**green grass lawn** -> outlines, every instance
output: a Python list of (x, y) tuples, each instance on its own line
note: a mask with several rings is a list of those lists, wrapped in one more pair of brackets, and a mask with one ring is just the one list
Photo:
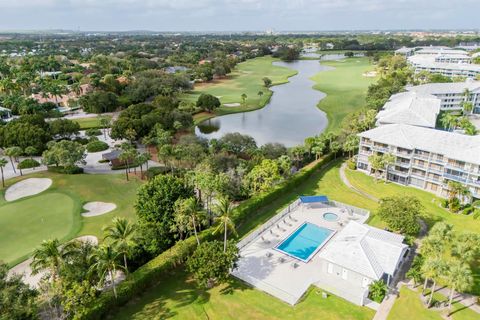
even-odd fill
[[(110, 222), (114, 216), (121, 216), (134, 219), (135, 215), (133, 207), (136, 191), (141, 183), (137, 178), (127, 182), (122, 174), (114, 175), (66, 175), (44, 172), (25, 177), (7, 180), (7, 187), (22, 179), (34, 177), (51, 178), (53, 182), (52, 186), (43, 193), (9, 203), (4, 200), (3, 193), (0, 202), (0, 259), (12, 265), (24, 260), (43, 240), (57, 238), (63, 241), (82, 235), (96, 235), (101, 241), (102, 233), (102, 227)], [(117, 209), (104, 215), (86, 218), (81, 216), (83, 204), (91, 201), (113, 202), (117, 205)]]
[[(273, 65), (272, 63), (279, 60), (268, 56), (248, 60), (238, 64), (231, 74), (228, 75), (226, 79), (218, 80), (203, 84), (197, 84), (193, 92), (184, 96), (185, 100), (195, 102), (201, 93), (207, 93), (219, 97), (222, 105), (215, 113), (210, 115), (210, 117), (232, 113), (255, 110), (266, 105), (272, 95), (272, 91), (264, 87), (262, 78), (267, 77), (271, 79), (273, 85), (276, 85), (288, 82), (288, 78), (296, 74), (298, 72), (292, 69)], [(222, 104), (238, 103), (242, 104), (241, 96), (244, 92), (247, 95), (246, 106), (226, 107)], [(208, 118), (204, 115), (195, 117), (196, 124)], [(260, 90), (264, 93), (261, 97), (257, 94)]]
[[(95, 128), (102, 128), (102, 126), (100, 122), (100, 117), (89, 117), (87, 118), (81, 118), (73, 119), (71, 120), (80, 124), (80, 126), (81, 130), (85, 130)], [(111, 120), (111, 116), (104, 116), (107, 118)]]
[(207, 291), (202, 290), (197, 288), (193, 280), (188, 277), (184, 272), (177, 270), (168, 274), (142, 296), (137, 299), (131, 301), (116, 314), (112, 315), (111, 319), (164, 319), (168, 318), (179, 319), (290, 319), (322, 319), (337, 320), (360, 319), (371, 319), (375, 312), (365, 307), (359, 307), (331, 294), (326, 300), (322, 298), (317, 289), (312, 288), (300, 303), (293, 307), (273, 297), (252, 288), (232, 278), (231, 283), (219, 286)]
[[(412, 290), (406, 287), (402, 287), (400, 291), (400, 296), (396, 301), (387, 319), (388, 320), (420, 319), (425, 320), (438, 320), (443, 319), (440, 312), (426, 308), (423, 304), (420, 298), (420, 293)], [(479, 314), (467, 308), (458, 302), (454, 302), (452, 305), (453, 312), (451, 316), (453, 320), (472, 320), (480, 318)], [(437, 293), (433, 295), (437, 301), (444, 301), (448, 300), (446, 297)]]
[(75, 229), (78, 230), (79, 224), (76, 220), (74, 215), (79, 209), (78, 204), (69, 196), (63, 193), (49, 192), (43, 195), (13, 202), (0, 207), (0, 260), (9, 263), (27, 254), (45, 239), (53, 238), (64, 239), (72, 236)]
[(339, 129), (344, 118), (349, 114), (362, 108), (365, 104), (365, 98), (368, 86), (376, 81), (376, 78), (368, 77), (363, 76), (363, 73), (374, 69), (367, 57), (354, 57), (337, 61), (326, 61), (321, 64), (334, 67), (334, 70), (320, 72), (311, 78), (315, 83), (314, 88), (327, 94), (327, 96), (318, 103), (318, 107), (322, 110), (326, 112), (328, 119), (328, 126), (326, 131)]
[(388, 182), (386, 185), (383, 181), (374, 182), (374, 178), (358, 171), (346, 170), (347, 177), (352, 185), (361, 190), (379, 198), (397, 195), (405, 195), (417, 197), (425, 208), (425, 220), (430, 227), (435, 223), (441, 221), (452, 224), (457, 231), (463, 231), (480, 232), (480, 220), (473, 219), (473, 216), (468, 216), (452, 213), (440, 206), (442, 199), (431, 193), (411, 187), (407, 187)]

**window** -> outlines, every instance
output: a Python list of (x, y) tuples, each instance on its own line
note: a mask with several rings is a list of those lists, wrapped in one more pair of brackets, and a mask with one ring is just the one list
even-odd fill
[(328, 263), (327, 270), (328, 273), (331, 274), (333, 273), (333, 265), (330, 263)]
[(342, 270), (342, 279), (347, 280), (348, 272), (348, 270), (344, 268)]

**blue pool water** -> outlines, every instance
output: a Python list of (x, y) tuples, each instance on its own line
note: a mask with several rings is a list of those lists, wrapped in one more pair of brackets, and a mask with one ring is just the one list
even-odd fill
[(337, 221), (338, 219), (338, 215), (334, 213), (326, 212), (328, 213), (323, 214), (323, 218), (328, 221)]
[(325, 242), (331, 235), (334, 231), (320, 227), (310, 223), (305, 223), (300, 227), (287, 238), (277, 246), (277, 249), (283, 251), (289, 255), (304, 261), (308, 261), (313, 255)]

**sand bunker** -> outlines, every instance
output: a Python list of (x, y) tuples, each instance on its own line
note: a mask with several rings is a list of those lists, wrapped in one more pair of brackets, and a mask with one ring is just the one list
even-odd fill
[(81, 236), (74, 239), (77, 240), (81, 242), (88, 242), (95, 246), (98, 245), (98, 238), (96, 236), (90, 235), (84, 235), (86, 236)]
[(81, 214), (85, 217), (90, 217), (102, 215), (112, 211), (116, 208), (116, 204), (112, 203), (98, 202), (89, 202), (84, 205), (83, 208), (84, 209), (88, 211)]
[(223, 106), (228, 107), (238, 107), (242, 105), (239, 103), (225, 103), (227, 104), (223, 104)]
[(5, 193), (5, 197), (6, 201), (13, 201), (21, 198), (38, 194), (48, 189), (52, 184), (52, 180), (48, 178), (30, 178), (19, 182), (11, 186), (7, 189)]

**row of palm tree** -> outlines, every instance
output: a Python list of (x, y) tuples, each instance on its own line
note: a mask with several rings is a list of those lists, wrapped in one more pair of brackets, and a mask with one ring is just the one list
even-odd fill
[(456, 236), (451, 225), (443, 223), (437, 223), (432, 229), (427, 237), (423, 241), (420, 250), (425, 259), (421, 267), (421, 271), (424, 279), (424, 283), (422, 293), (424, 296), (429, 282), (431, 282), (430, 295), (427, 304), (430, 308), (435, 291), (439, 282), (450, 288), (448, 308), (451, 309), (454, 294), (456, 291), (463, 292), (473, 285), (473, 278), (470, 264), (479, 257), (480, 236), (476, 234), (463, 234)]
[[(193, 232), (198, 245), (201, 243), (198, 234), (203, 224), (204, 226), (208, 220), (207, 214), (203, 209), (199, 200), (195, 197), (191, 197), (186, 199), (179, 199), (175, 205), (175, 224), (172, 230), (177, 231), (181, 234), (188, 232)], [(234, 221), (233, 220), (233, 206), (230, 200), (226, 197), (220, 197), (214, 209), (217, 225), (213, 232), (214, 234), (223, 233), (224, 241), (224, 252), (226, 251), (227, 245), (227, 239), (229, 231), (234, 234), (236, 234)]]
[[(130, 254), (135, 241), (136, 231), (136, 225), (123, 218), (115, 217), (111, 225), (104, 228), (105, 238), (104, 236), (105, 243), (92, 250), (88, 255), (88, 260), (90, 264), (87, 272), (91, 277), (98, 277), (100, 287), (104, 285), (107, 279), (111, 282), (115, 298), (117, 296), (115, 278), (118, 270), (122, 270), (128, 274), (128, 268), (127, 259)], [(72, 264), (72, 258), (76, 258), (83, 247), (83, 243), (77, 240), (69, 242), (62, 246), (57, 238), (52, 240), (44, 241), (40, 247), (34, 251), (32, 263), (31, 262), (32, 273), (36, 274), (43, 271), (47, 271), (47, 277), (52, 286), (56, 284), (62, 277), (62, 268), (69, 268)], [(119, 263), (123, 256), (123, 265)]]

